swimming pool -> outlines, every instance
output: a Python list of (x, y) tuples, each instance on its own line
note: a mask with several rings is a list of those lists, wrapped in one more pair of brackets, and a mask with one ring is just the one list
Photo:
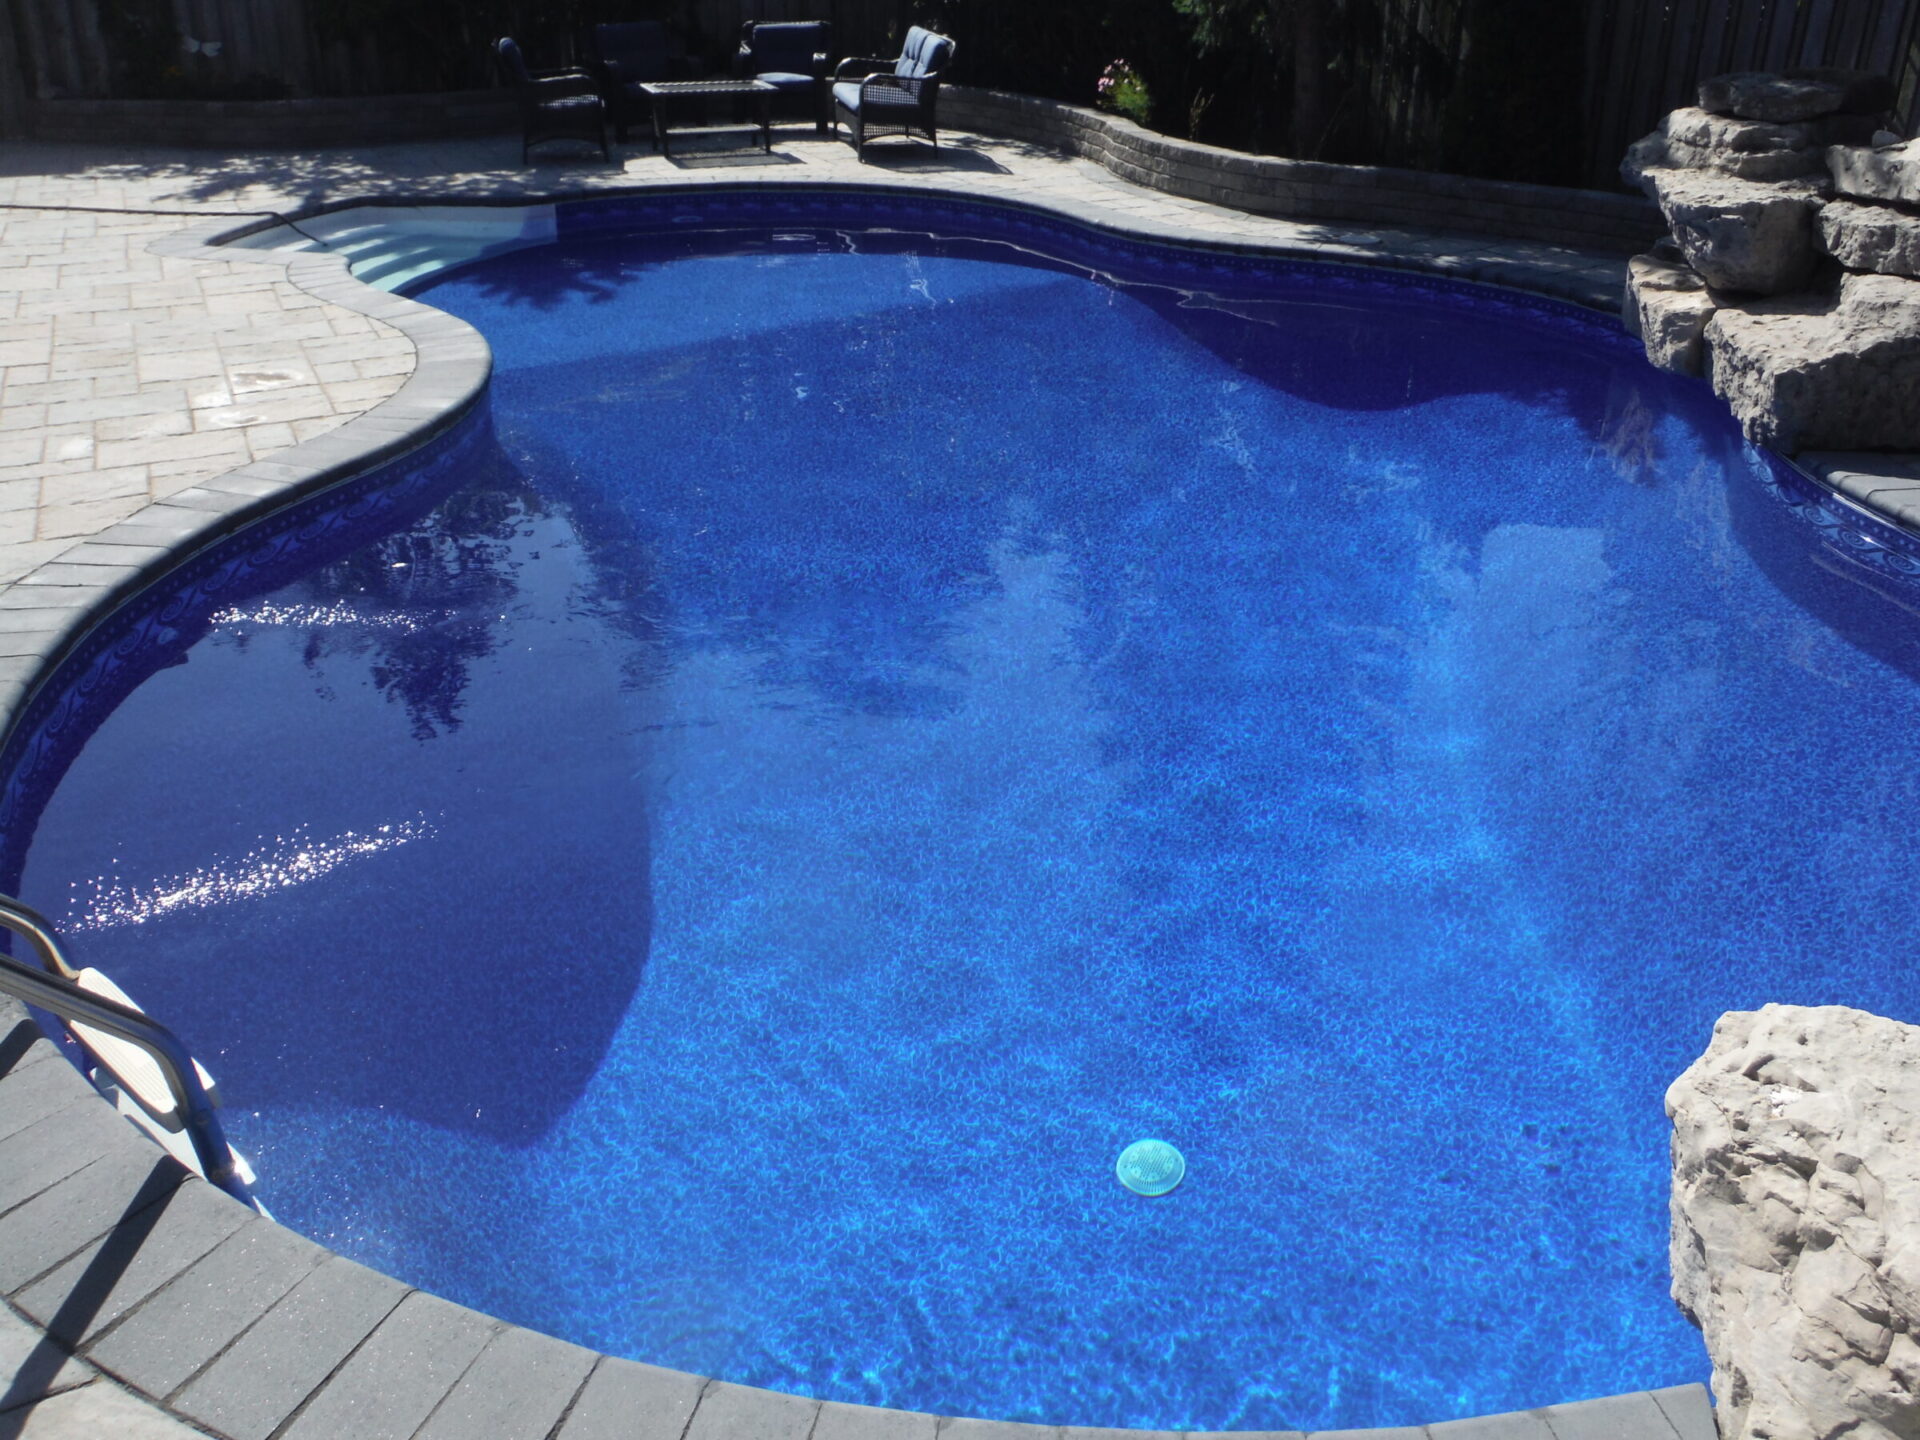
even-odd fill
[[(455, 272), (423, 297), (479, 324), (496, 347), (495, 411), (384, 481), (323, 502), (134, 620), (113, 682), (76, 698), (8, 795), (10, 877), (210, 1061), (275, 1213), (337, 1248), (472, 1305), (624, 1355), (831, 1398), (1056, 1422), (1251, 1429), (1419, 1422), (1698, 1378), (1705, 1358), (1664, 1295), (1665, 1147), (1659, 1096), (1722, 1010), (1779, 998), (1909, 1012), (1895, 959), (1914, 919), (1895, 884), (1909, 782), (1852, 762), (1911, 724), (1912, 631), (1900, 554), (1835, 543), (1698, 387), (1652, 375), (1610, 325), (1555, 306), (1411, 279), (1150, 251), (1003, 211), (895, 208), (888, 233), (792, 198), (568, 210), (558, 243)], [(1186, 1151), (1187, 1183), (1150, 1202), (1114, 1182), (1113, 1157), (1146, 1134)]]

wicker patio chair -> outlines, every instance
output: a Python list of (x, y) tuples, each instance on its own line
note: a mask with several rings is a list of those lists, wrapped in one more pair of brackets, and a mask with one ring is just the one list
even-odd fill
[(910, 28), (898, 59), (855, 57), (844, 60), (837, 66), (832, 90), (835, 134), (843, 117), (850, 127), (856, 152), (863, 155), (864, 140), (874, 131), (911, 136), (918, 131), (937, 147), (936, 111), (941, 75), (952, 57), (954, 41), (918, 26)]
[(518, 43), (510, 37), (500, 37), (494, 47), (500, 66), (519, 97), (523, 123), (523, 164), (529, 163), (532, 145), (558, 139), (578, 139), (597, 145), (604, 159), (610, 159), (605, 130), (603, 105), (594, 77), (577, 68), (538, 72), (530, 70)]
[(830, 60), (832, 26), (824, 21), (786, 22), (748, 22), (743, 27), (733, 66), (736, 78), (761, 80), (776, 87), (776, 103), (803, 104), (817, 131), (825, 134), (829, 120), (827, 79)]
[(629, 124), (651, 124), (651, 102), (639, 86), (673, 79), (682, 67), (675, 62), (667, 26), (660, 22), (645, 21), (594, 25), (590, 33), (594, 70), (618, 141), (625, 142)]

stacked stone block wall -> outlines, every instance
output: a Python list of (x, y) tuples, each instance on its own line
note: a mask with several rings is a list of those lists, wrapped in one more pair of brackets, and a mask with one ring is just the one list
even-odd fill
[(1120, 178), (1143, 187), (1252, 213), (1345, 224), (1410, 226), (1489, 235), (1626, 254), (1642, 249), (1662, 225), (1656, 208), (1637, 196), (1484, 180), (1441, 173), (1329, 164), (1232, 151), (1150, 132), (1120, 117), (1037, 97), (950, 86), (941, 95), (941, 119), (945, 125), (1071, 151), (1099, 163)]

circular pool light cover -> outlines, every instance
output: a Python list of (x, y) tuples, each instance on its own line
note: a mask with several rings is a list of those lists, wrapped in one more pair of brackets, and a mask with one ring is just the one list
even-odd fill
[(1154, 1139), (1141, 1139), (1125, 1148), (1116, 1162), (1115, 1171), (1120, 1182), (1135, 1193), (1150, 1197), (1162, 1196), (1177, 1188), (1185, 1177), (1186, 1163), (1180, 1151), (1166, 1142)]

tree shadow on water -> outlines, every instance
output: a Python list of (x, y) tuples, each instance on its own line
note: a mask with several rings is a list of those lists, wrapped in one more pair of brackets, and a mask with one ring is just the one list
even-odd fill
[[(531, 684), (542, 668), (501, 669), (506, 624), (527, 609), (521, 569), (545, 507), (491, 441), (444, 481), (389, 508), (353, 486), (292, 515), (279, 548), (254, 532), (229, 548), (242, 560), (271, 557), (210, 596), (163, 588), (128, 612), (112, 674), (82, 675), (51, 723), (13, 749), (4, 833), (5, 888), (17, 891), (40, 817), (64, 803), (58, 785), (84, 749), (116, 775), (115, 746), (150, 751), (155, 740), (106, 723), (148, 678), (191, 662), (194, 647), (213, 640), (226, 655), (192, 670), (236, 689), (229, 698), (200, 691), (176, 716), (205, 717), (209, 701), (231, 700), (233, 733), (184, 737), (193, 764), (158, 768), (115, 803), (159, 806), (165, 823), (111, 830), (69, 798), (30, 879), (44, 893), (75, 885), (78, 958), (116, 975), (212, 1062), (230, 1097), (251, 1107), (365, 1107), (516, 1146), (533, 1143), (567, 1112), (598, 1068), (646, 968), (652, 925), (650, 819), (615, 788), (633, 763), (604, 701), (581, 720), (567, 696), (548, 701)], [(343, 730), (333, 692), (359, 687), (383, 696), (404, 714), (406, 739), (363, 717)], [(315, 737), (307, 754), (260, 751), (263, 739), (292, 732)], [(164, 723), (175, 714), (164, 694), (138, 713)], [(363, 523), (326, 523), (360, 506)], [(541, 754), (524, 737), (549, 737)]]

